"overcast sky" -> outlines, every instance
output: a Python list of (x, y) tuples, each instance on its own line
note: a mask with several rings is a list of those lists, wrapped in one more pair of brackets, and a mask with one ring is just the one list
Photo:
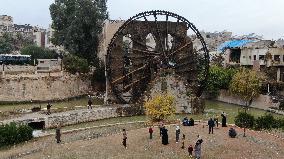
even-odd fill
[[(284, 0), (108, 0), (108, 8), (110, 16), (110, 19), (127, 19), (132, 16), (143, 11), (157, 9), (170, 11), (178, 14), (186, 18), (194, 24), (200, 30), (210, 31), (210, 32), (227, 30), (232, 32), (236, 35), (255, 33), (263, 36), (267, 39), (273, 39), (284, 38)], [(49, 10), (49, 5), (55, 1), (53, 0), (0, 0), (0, 14), (9, 15), (14, 16), (14, 23), (21, 24), (27, 24), (38, 25), (47, 28), (51, 21)]]

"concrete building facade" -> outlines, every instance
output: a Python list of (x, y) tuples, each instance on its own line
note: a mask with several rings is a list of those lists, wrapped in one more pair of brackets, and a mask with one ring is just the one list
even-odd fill
[(268, 67), (276, 67), (277, 69), (277, 81), (284, 81), (284, 45), (281, 45), (281, 43), (276, 44), (274, 41), (268, 40), (253, 41), (247, 40), (249, 41), (242, 41), (234, 42), (225, 47), (223, 51), (224, 63), (225, 66), (232, 65), (247, 66), (259, 71), (261, 68)]
[(20, 33), (21, 34), (25, 37), (31, 37), (37, 46), (41, 47), (45, 47), (45, 36), (46, 30), (41, 28), (38, 26), (32, 26), (28, 24), (21, 25), (13, 23), (13, 17), (5, 15), (0, 15), (0, 35), (1, 37), (4, 32), (12, 33), (15, 35)]

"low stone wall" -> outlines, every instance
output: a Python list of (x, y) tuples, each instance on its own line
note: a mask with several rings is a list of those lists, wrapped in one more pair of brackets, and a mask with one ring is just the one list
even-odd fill
[(117, 108), (118, 107), (114, 108), (108, 107), (110, 108), (102, 108), (90, 110), (83, 110), (66, 112), (57, 114), (53, 116), (47, 117), (45, 120), (45, 127), (48, 128), (52, 128), (56, 127), (59, 123), (63, 126), (70, 125), (87, 122), (98, 120), (111, 118), (116, 117), (118, 117), (117, 111), (116, 113)]
[[(259, 95), (259, 97), (254, 99), (251, 104), (250, 107), (266, 110), (270, 109), (268, 108), (271, 107), (278, 107), (279, 104), (277, 103), (273, 103), (270, 97), (271, 96), (265, 95)], [(216, 100), (227, 103), (240, 105), (245, 106), (246, 103), (240, 97), (231, 95), (228, 91), (224, 90), (222, 90), (221, 89), (220, 94), (216, 99)]]
[[(4, 70), (5, 74), (10, 74), (25, 73), (35, 73), (36, 69), (36, 67), (34, 66), (28, 65), (24, 66), (26, 65), (4, 65)], [(0, 72), (3, 72), (3, 65), (1, 65), (1, 69), (0, 69), (1, 71)]]
[(13, 101), (21, 102), (35, 100), (36, 101), (59, 100), (79, 96), (84, 95), (88, 93), (90, 89), (90, 80), (81, 78), (79, 75), (62, 74), (58, 74), (54, 76), (50, 76), (47, 74), (36, 74), (38, 75), (16, 76), (5, 76), (0, 79), (0, 102), (15, 102)]
[(41, 67), (37, 66), (27, 65), (4, 65), (4, 73), (3, 70), (3, 65), (0, 65), (1, 68), (0, 69), (1, 74), (9, 74), (13, 75), (22, 74), (35, 74), (39, 72), (60, 72), (61, 70), (61, 66), (59, 65), (48, 67), (47, 66), (47, 70), (43, 69), (42, 71)]
[(120, 106), (102, 107), (91, 109), (87, 109), (75, 110), (59, 113), (55, 113), (50, 115), (42, 114), (38, 113), (28, 114), (25, 116), (14, 119), (7, 120), (0, 122), (0, 124), (4, 124), (12, 122), (14, 122), (18, 124), (26, 124), (38, 122), (44, 122), (44, 127), (47, 128), (55, 128), (59, 124), (62, 126), (72, 125), (80, 123), (89, 122), (98, 120), (111, 118), (123, 116), (127, 116), (132, 115), (125, 112), (122, 112), (121, 114), (120, 110), (124, 108), (129, 107), (128, 105), (118, 105)]

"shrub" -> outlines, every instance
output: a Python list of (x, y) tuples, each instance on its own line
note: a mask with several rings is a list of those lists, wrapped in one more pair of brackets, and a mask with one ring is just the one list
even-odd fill
[(31, 46), (27, 46), (22, 49), (21, 50), (21, 54), (24, 55), (31, 55), (31, 62), (32, 64), (34, 60), (39, 59), (54, 59), (58, 58), (58, 54), (53, 50), (47, 49), (40, 47), (39, 47), (35, 45), (29, 45)]
[(146, 102), (145, 104), (146, 114), (154, 121), (159, 121), (163, 120), (169, 116), (173, 115), (175, 112), (175, 104), (174, 106), (175, 101), (173, 96), (167, 95), (165, 95), (161, 94), (163, 95), (158, 95), (152, 99)]
[(282, 128), (283, 131), (284, 129), (284, 118), (280, 119), (274, 119), (274, 124), (273, 122), (272, 128)]
[(89, 66), (87, 60), (71, 54), (67, 54), (69, 55), (64, 56), (63, 61), (64, 65), (64, 69), (70, 73), (74, 74), (78, 72), (79, 73), (88, 73), (89, 71)]
[(245, 128), (253, 128), (254, 122), (254, 116), (253, 116), (250, 114), (243, 112), (239, 112), (237, 116), (235, 118), (235, 124), (240, 127)]
[(280, 110), (284, 110), (284, 101), (281, 101), (279, 107)]
[(276, 121), (272, 115), (273, 114), (265, 114), (264, 116), (258, 117), (255, 121), (255, 128), (258, 130), (265, 129), (269, 129), (278, 127)]
[(7, 146), (20, 143), (32, 139), (33, 136), (32, 135), (33, 129), (30, 127), (26, 125), (16, 125), (16, 123), (9, 123), (11, 124), (1, 125), (0, 128), (0, 147), (5, 146)]

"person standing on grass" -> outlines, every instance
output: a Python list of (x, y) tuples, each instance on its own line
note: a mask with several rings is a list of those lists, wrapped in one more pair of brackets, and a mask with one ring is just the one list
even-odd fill
[(124, 147), (125, 147), (126, 150), (127, 148), (127, 134), (125, 129), (123, 129), (123, 142), (122, 142)]
[(150, 137), (151, 140), (153, 136), (152, 137), (153, 133), (153, 129), (150, 125), (149, 131)]
[(226, 122), (227, 119), (225, 118), (227, 118), (225, 113), (224, 112), (221, 114), (222, 118), (222, 127), (227, 127)]
[(50, 111), (52, 104), (51, 106), (50, 102), (48, 102), (47, 107), (47, 115), (50, 115), (51, 113), (51, 111)]
[(92, 109), (92, 100), (90, 95), (88, 95), (88, 109)]
[(213, 128), (215, 125), (214, 121), (211, 117), (208, 122), (209, 130), (209, 134), (212, 132), (213, 135)]
[(179, 125), (176, 125), (176, 143), (180, 142), (179, 141), (180, 129)]
[(60, 124), (58, 124), (56, 130), (56, 136), (55, 137), (57, 141), (57, 143), (60, 143), (61, 141), (61, 129), (60, 131), (61, 127)]

